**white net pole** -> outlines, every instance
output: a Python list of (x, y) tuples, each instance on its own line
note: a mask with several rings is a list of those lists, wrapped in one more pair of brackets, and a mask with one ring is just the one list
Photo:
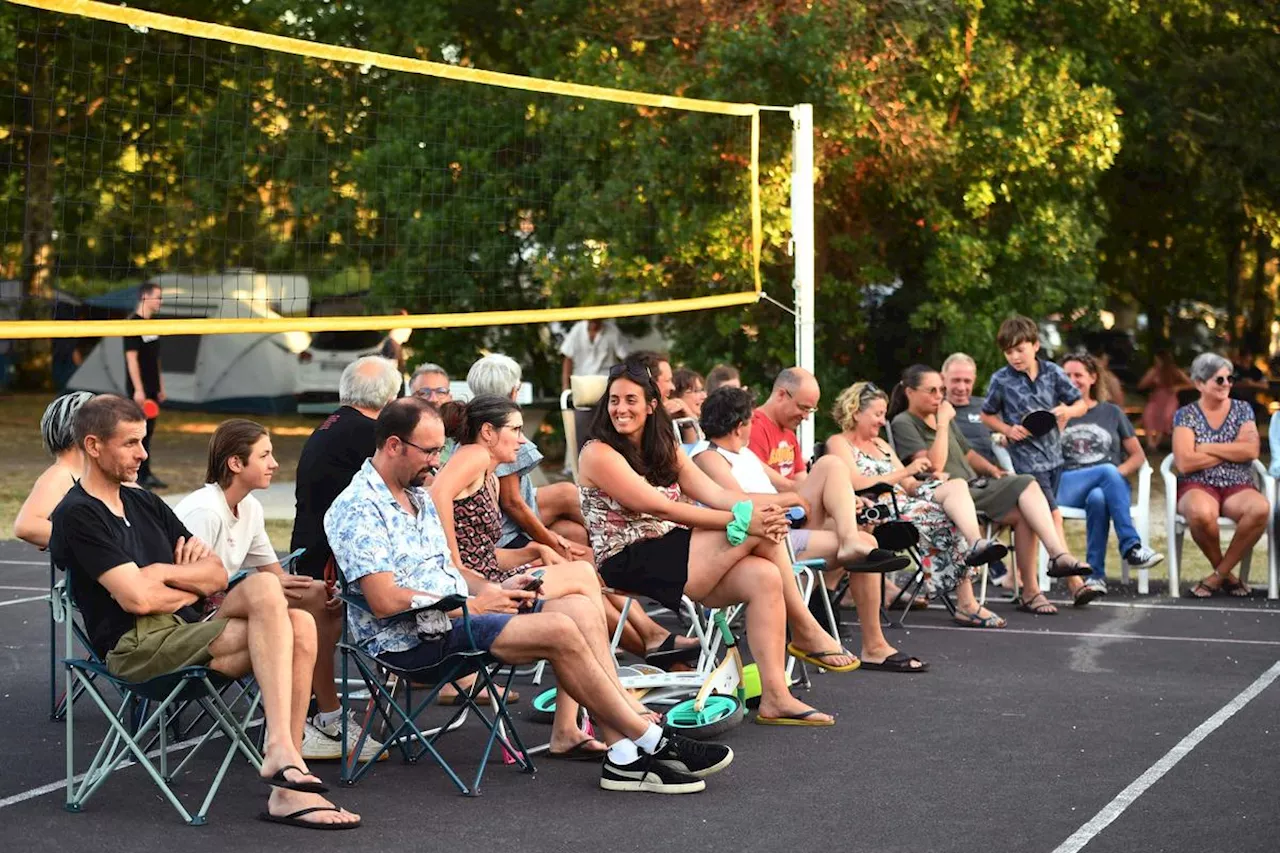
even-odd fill
[[(791, 185), (791, 206), (793, 253), (794, 258), (795, 356), (796, 365), (815, 372), (814, 326), (815, 246), (813, 131), (813, 109), (811, 104), (798, 104), (791, 109), (793, 124), (793, 151)], [(814, 445), (814, 422), (812, 416), (801, 423), (799, 435), (803, 460), (811, 457)]]

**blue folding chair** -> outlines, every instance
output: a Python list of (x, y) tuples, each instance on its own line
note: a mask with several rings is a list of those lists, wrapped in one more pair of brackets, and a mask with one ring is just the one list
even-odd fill
[[(111, 674), (104, 663), (95, 657), (91, 659), (71, 657), (65, 658), (65, 696), (87, 695), (108, 720), (109, 731), (82, 777), (77, 781), (75, 769), (75, 701), (65, 704), (67, 783), (66, 810), (79, 813), (89, 799), (115, 771), (135, 762), (140, 765), (189, 826), (205, 825), (207, 813), (233, 758), (240, 752), (257, 771), (261, 770), (262, 756), (245, 732), (261, 700), (257, 691), (249, 691), (248, 710), (239, 718), (222, 697), (220, 692), (237, 681), (203, 666), (186, 667), (143, 682), (131, 682)], [(185, 769), (202, 747), (220, 734), (228, 740), (227, 750), (196, 814), (191, 814), (172, 790), (171, 782)], [(197, 705), (212, 722), (209, 728), (193, 742), (169, 743), (169, 732), (175, 716), (186, 705)], [(122, 696), (119, 706), (113, 710), (97, 687), (103, 683), (112, 685)], [(75, 608), (68, 579), (61, 586), (61, 598), (68, 615)], [(169, 752), (190, 746), (178, 765), (171, 769)], [(72, 620), (66, 619), (67, 649), (72, 647)], [(153, 762), (148, 737), (159, 743)]]
[[(500, 690), (489, 669), (503, 666), (489, 652), (476, 649), (464, 596), (448, 596), (427, 607), (402, 611), (388, 618), (410, 617), (428, 611), (448, 612), (460, 608), (471, 648), (448, 656), (429, 668), (407, 669), (391, 665), (349, 641), (349, 622), (344, 622), (344, 639), (339, 645), (342, 655), (342, 679), (345, 706), (350, 698), (349, 665), (354, 663), (368, 691), (369, 698), (360, 736), (354, 746), (347, 746), (348, 714), (342, 716), (343, 751), (341, 781), (349, 786), (360, 780), (393, 747), (398, 749), (406, 762), (415, 763), (428, 754), (438, 764), (463, 795), (476, 796), (495, 743), (499, 743), (522, 771), (531, 773), (536, 769), (515, 727), (506, 705), (506, 697), (515, 669), (510, 667)], [(469, 713), (474, 713), (489, 732), (474, 780), (468, 787), (435, 747), (442, 736), (464, 724)], [(449, 683), (456, 688), (462, 704), (444, 725), (425, 731), (418, 726), (417, 718), (433, 704), (442, 688)], [(389, 733), (384, 739), (382, 749), (367, 762), (358, 761), (374, 723), (381, 723)], [(373, 614), (365, 597), (351, 590), (339, 571), (340, 597), (346, 605)], [(477, 685), (470, 691), (458, 687), (458, 680), (475, 673)], [(489, 717), (476, 701), (476, 696), (487, 696), (494, 714)], [(426, 686), (425, 697), (420, 690), (415, 698), (414, 686)]]

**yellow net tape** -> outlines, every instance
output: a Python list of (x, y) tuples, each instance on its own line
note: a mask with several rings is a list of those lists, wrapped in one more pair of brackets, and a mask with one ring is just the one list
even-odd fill
[[(758, 301), (762, 288), (760, 266), (763, 241), (759, 176), (760, 110), (781, 108), (758, 105), (669, 96), (500, 73), (315, 42), (106, 4), (92, 0), (5, 0), (11, 4), (116, 23), (302, 56), (527, 91), (655, 108), (749, 117), (751, 122), (750, 190), (753, 292), (747, 292), (651, 302), (559, 308), (424, 315), (154, 319), (147, 324), (150, 334), (262, 334), (289, 331), (389, 330), (395, 328), (452, 328), (639, 316), (746, 305)], [(137, 330), (123, 319), (69, 322), (57, 321), (0, 321), (0, 339), (117, 336), (129, 334)]]

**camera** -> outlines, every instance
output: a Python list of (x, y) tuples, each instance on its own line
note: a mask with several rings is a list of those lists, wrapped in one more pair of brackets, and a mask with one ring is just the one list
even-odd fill
[(892, 513), (890, 508), (881, 504), (874, 504), (872, 506), (860, 509), (857, 513), (856, 520), (859, 526), (873, 526), (892, 519)]

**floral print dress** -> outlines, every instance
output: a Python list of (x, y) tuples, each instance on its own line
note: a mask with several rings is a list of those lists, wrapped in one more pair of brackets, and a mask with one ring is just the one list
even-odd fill
[[(924, 567), (940, 590), (947, 592), (953, 590), (960, 579), (969, 576), (971, 569), (965, 565), (965, 556), (969, 546), (942, 507), (934, 498), (934, 491), (941, 483), (935, 480), (921, 484), (914, 495), (910, 495), (899, 484), (893, 487), (901, 518), (914, 524), (920, 532), (919, 554)], [(856, 463), (863, 476), (878, 477), (892, 473), (894, 469), (892, 460), (887, 451), (877, 458), (853, 446)], [(890, 497), (886, 493), (880, 501), (889, 505)]]

